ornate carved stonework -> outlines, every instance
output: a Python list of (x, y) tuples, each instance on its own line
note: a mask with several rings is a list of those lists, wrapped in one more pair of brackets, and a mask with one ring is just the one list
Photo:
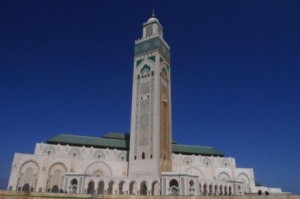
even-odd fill
[(169, 62), (170, 58), (170, 53), (168, 48), (164, 42), (158, 37), (154, 37), (154, 38), (147, 40), (144, 41), (137, 44), (136, 43), (135, 50), (135, 56), (139, 56), (143, 54), (148, 53), (152, 51), (159, 50), (159, 51), (165, 59)]

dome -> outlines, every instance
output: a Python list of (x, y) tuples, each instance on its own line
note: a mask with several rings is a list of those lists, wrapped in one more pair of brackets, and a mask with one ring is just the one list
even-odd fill
[(150, 17), (147, 22), (148, 23), (155, 22), (159, 22), (157, 18), (153, 17)]
[(148, 20), (147, 23), (156, 22), (160, 22), (158, 20), (155, 16), (154, 8), (152, 11), (152, 15), (151, 16)]

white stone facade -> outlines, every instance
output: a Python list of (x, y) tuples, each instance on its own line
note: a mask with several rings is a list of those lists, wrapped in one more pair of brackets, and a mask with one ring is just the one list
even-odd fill
[[(162, 27), (157, 19), (153, 16), (144, 24), (142, 38), (136, 41), (133, 79), (130, 147), (126, 145), (129, 139), (104, 138), (100, 142), (98, 138), (85, 137), (79, 138), (79, 142), (70, 141), (71, 136), (67, 139), (59, 139), (54, 142), (40, 143), (36, 144), (34, 154), (15, 154), (8, 186), (8, 190), (44, 192), (53, 192), (89, 194), (151, 195), (243, 195), (247, 193), (257, 193), (259, 189), (255, 184), (253, 169), (236, 167), (235, 158), (225, 157), (221, 154), (211, 149), (197, 147), (192, 147), (172, 143), (171, 106), (171, 82), (169, 46), (163, 38)], [(282, 192), (280, 189), (270, 189), (262, 187), (262, 191)]]
[[(16, 153), (14, 158), (11, 175), (9, 181), (8, 190), (29, 190), (39, 192), (70, 192), (96, 194), (103, 194), (160, 195), (160, 194), (167, 195), (174, 193), (182, 195), (227, 195), (231, 194), (240, 195), (258, 191), (255, 186), (253, 170), (251, 169), (236, 168), (235, 162), (235, 158), (219, 157), (212, 157), (176, 154), (172, 154), (173, 164), (173, 172), (164, 172), (160, 178), (152, 178), (148, 176), (144, 176), (128, 177), (128, 151), (112, 149), (101, 149), (90, 147), (81, 147), (46, 144), (40, 143), (36, 145), (34, 154), (22, 154)], [(178, 186), (171, 183), (176, 179)], [(185, 186), (179, 185), (183, 181)], [(147, 194), (142, 192), (147, 190)], [(147, 188), (143, 189), (144, 184)]]

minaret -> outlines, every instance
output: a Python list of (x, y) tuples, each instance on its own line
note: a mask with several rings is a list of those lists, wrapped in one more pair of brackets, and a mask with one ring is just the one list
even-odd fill
[(135, 41), (135, 48), (133, 80), (132, 99), (131, 124), (130, 152), (129, 161), (129, 176), (160, 176), (161, 172), (172, 171), (172, 143), (171, 114), (171, 87), (170, 64), (170, 49), (163, 37), (163, 28), (153, 12), (151, 17), (143, 25), (143, 34), (142, 38)]

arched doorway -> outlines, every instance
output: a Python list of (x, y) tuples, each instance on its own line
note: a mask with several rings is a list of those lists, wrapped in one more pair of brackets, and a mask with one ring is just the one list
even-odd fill
[(209, 186), (209, 195), (213, 195), (213, 185), (211, 183)]
[(30, 185), (28, 183), (24, 184), (24, 186), (22, 187), (22, 191), (26, 191), (26, 192), (30, 191)]
[(224, 188), (224, 195), (227, 195), (228, 194), (227, 185), (225, 185)]
[(215, 185), (214, 188), (214, 195), (217, 195), (218, 193), (218, 185)]
[(51, 192), (54, 193), (58, 193), (59, 191), (59, 189), (57, 185), (54, 185), (52, 188)]
[(132, 195), (136, 195), (137, 193), (137, 186), (136, 181), (135, 183), (134, 181), (130, 183), (129, 188), (129, 194)]
[(230, 185), (229, 188), (229, 195), (232, 195), (232, 189)]
[(151, 195), (159, 195), (160, 193), (159, 187), (159, 183), (157, 182), (153, 182), (152, 185)]
[(20, 169), (19, 178), (18, 183), (20, 188), (19, 189), (23, 191), (32, 191), (36, 190), (36, 187), (35, 187), (37, 183), (36, 183), (38, 179), (39, 167), (37, 163), (33, 161), (28, 161), (24, 163), (23, 163)]
[(118, 190), (120, 195), (123, 195), (124, 193), (123, 189), (124, 187), (125, 182), (123, 181), (122, 180), (119, 184), (119, 190)]
[(204, 184), (203, 187), (203, 195), (207, 195), (208, 193), (207, 188), (207, 184)]
[(140, 195), (147, 195), (147, 186), (145, 181), (143, 181), (140, 186)]
[(202, 191), (202, 184), (200, 182), (199, 187), (199, 194), (202, 195), (203, 194)]
[(169, 190), (169, 194), (175, 196), (175, 195), (179, 195), (179, 191), (178, 187), (179, 189), (178, 185), (178, 181), (174, 179), (172, 179), (169, 184), (170, 189)]
[(95, 185), (93, 181), (90, 181), (88, 184), (87, 194), (94, 194), (95, 189)]
[(110, 183), (109, 181), (109, 186), (107, 192), (107, 194), (113, 194), (113, 189), (114, 183), (112, 180)]
[(221, 184), (219, 187), (219, 195), (223, 195), (223, 188)]
[[(49, 178), (47, 184), (46, 190), (50, 191), (48, 192), (54, 192), (55, 190), (55, 193), (62, 192), (64, 192), (63, 188), (64, 186), (64, 174), (67, 170), (66, 166), (64, 164), (57, 162), (50, 166), (49, 171), (48, 169), (48, 174)], [(55, 184), (57, 186), (57, 190), (56, 187), (54, 188)], [(69, 191), (71, 191), (70, 189)]]
[(102, 181), (98, 183), (98, 191), (97, 189), (98, 194), (104, 194), (104, 182)]

